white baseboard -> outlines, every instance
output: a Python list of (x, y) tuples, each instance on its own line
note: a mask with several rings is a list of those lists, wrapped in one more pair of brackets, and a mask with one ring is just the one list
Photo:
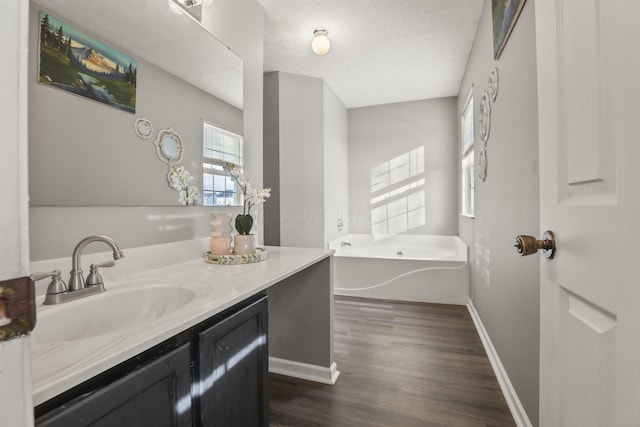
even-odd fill
[(329, 367), (308, 364), (274, 357), (269, 357), (269, 372), (320, 383), (334, 385), (340, 373), (335, 362)]
[(532, 425), (519, 399), (503, 365), (479, 316), (472, 301), (469, 300), (467, 306), (469, 312), (473, 320), (491, 364), (505, 399), (517, 426), (522, 427), (531, 427)]

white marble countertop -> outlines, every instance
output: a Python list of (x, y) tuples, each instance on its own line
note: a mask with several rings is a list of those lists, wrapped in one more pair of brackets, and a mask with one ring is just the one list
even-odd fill
[[(124, 330), (72, 341), (49, 343), (38, 342), (37, 325), (32, 338), (32, 378), (34, 406), (40, 404), (110, 368), (226, 309), (260, 292), (294, 274), (332, 255), (333, 250), (274, 247), (267, 247), (268, 259), (258, 263), (238, 265), (217, 265), (205, 263), (201, 255), (202, 241), (194, 251), (191, 244), (186, 256), (183, 250), (179, 255), (165, 254), (168, 258), (179, 262), (171, 263), (167, 259), (159, 261), (166, 267), (148, 269), (154, 262), (138, 263), (136, 268), (125, 265), (122, 270), (128, 274), (122, 277), (115, 273), (110, 280), (104, 273), (106, 293), (86, 298), (98, 298), (111, 292), (115, 294), (126, 287), (165, 284), (193, 286), (199, 291), (197, 297), (185, 308), (159, 318), (150, 323), (131, 325)], [(43, 296), (37, 298), (37, 312), (44, 317), (47, 310), (73, 309), (73, 305), (83, 300), (69, 302), (54, 306), (42, 306)], [(41, 271), (61, 262), (60, 260), (33, 263), (31, 268)], [(144, 252), (138, 249), (130, 251), (134, 257)], [(104, 255), (90, 257), (104, 260)], [(88, 266), (88, 262), (83, 255), (83, 265)], [(118, 307), (114, 307), (113, 314), (117, 315)], [(118, 263), (111, 270), (117, 270)], [(84, 321), (78, 317), (77, 322)]]

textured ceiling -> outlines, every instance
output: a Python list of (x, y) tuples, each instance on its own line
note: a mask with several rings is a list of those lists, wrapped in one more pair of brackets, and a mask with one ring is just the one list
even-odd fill
[[(457, 95), (484, 2), (484, 0), (260, 0), (265, 9), (265, 43), (264, 64), (265, 72), (281, 71), (324, 79), (348, 108)], [(309, 46), (315, 28), (327, 28), (332, 44), (331, 51), (322, 58), (313, 54)]]

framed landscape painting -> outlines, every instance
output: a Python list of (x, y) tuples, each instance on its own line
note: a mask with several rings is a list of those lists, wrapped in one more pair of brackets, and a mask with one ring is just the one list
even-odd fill
[(519, 15), (526, 1), (527, 0), (492, 0), (493, 41), (494, 51), (494, 59), (498, 59), (502, 53)]
[(102, 43), (46, 13), (40, 12), (40, 18), (38, 82), (62, 90), (97, 101), (127, 112), (135, 113), (136, 103), (137, 61), (125, 54)]

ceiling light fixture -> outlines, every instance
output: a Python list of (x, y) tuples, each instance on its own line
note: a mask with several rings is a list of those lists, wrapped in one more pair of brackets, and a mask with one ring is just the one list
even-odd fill
[(315, 29), (314, 32), (314, 36), (311, 45), (313, 52), (317, 55), (322, 56), (328, 53), (330, 49), (331, 45), (330, 41), (328, 37), (328, 31), (325, 29)]

